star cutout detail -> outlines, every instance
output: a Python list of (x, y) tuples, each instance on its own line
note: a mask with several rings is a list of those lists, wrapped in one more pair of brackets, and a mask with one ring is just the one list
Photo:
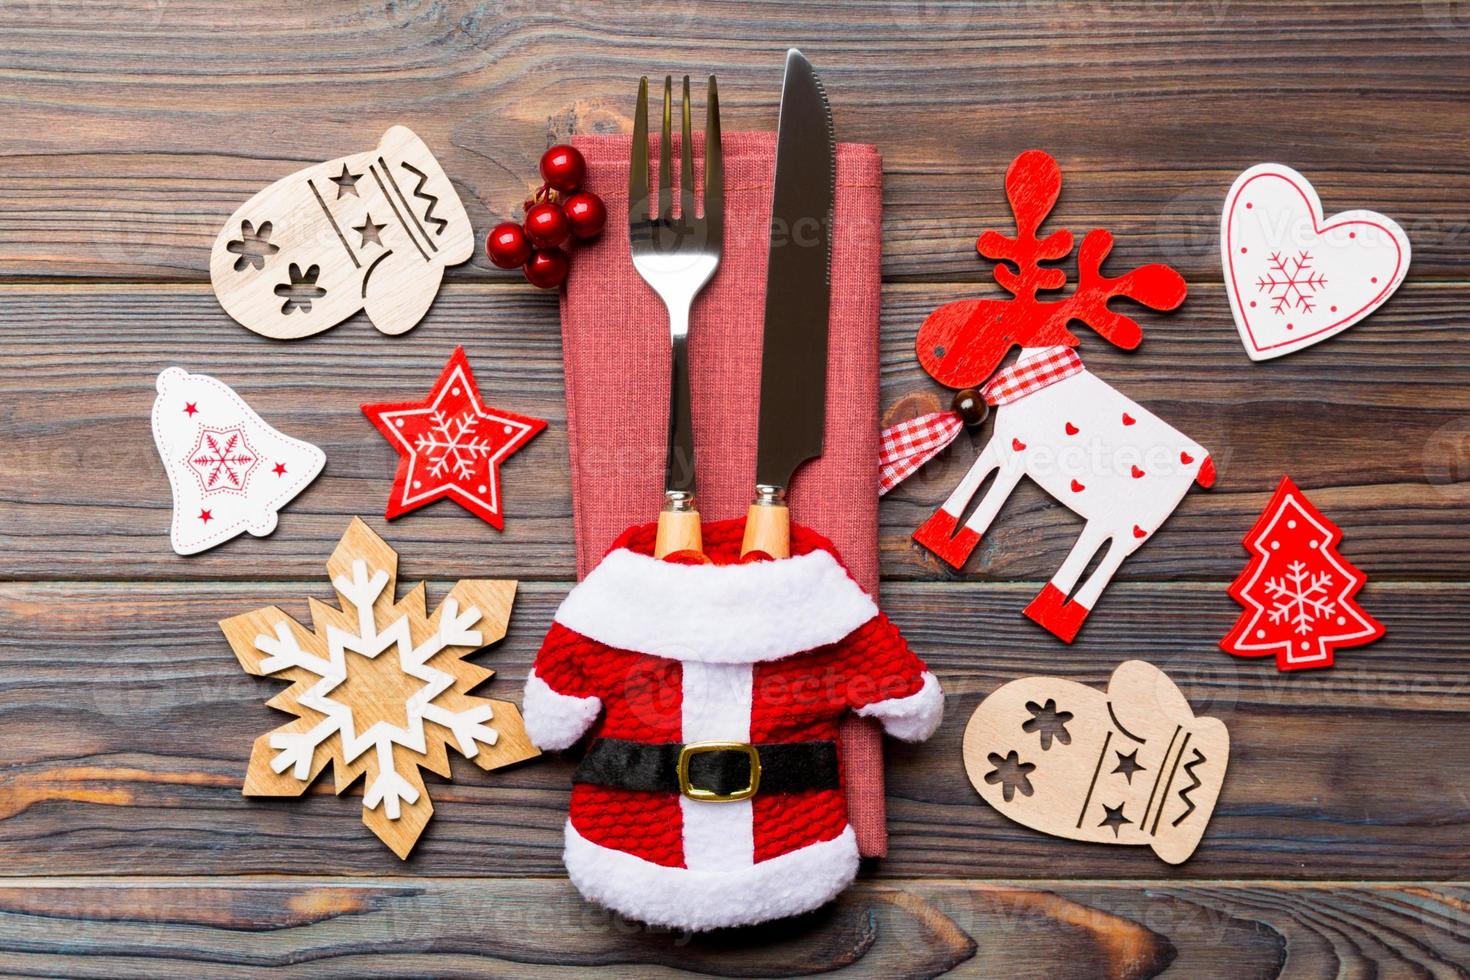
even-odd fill
[(1025, 796), (1033, 796), (1034, 790), (1028, 778), (1030, 773), (1037, 768), (1035, 764), (1021, 762), (1016, 751), (1012, 750), (1004, 757), (992, 752), (988, 754), (988, 762), (996, 768), (984, 777), (986, 782), (990, 784), (1001, 783), (1004, 800), (1009, 803), (1013, 798), (1017, 789)]
[(1106, 815), (1098, 826), (1107, 826), (1114, 830), (1115, 838), (1120, 835), (1120, 826), (1134, 822), (1122, 815), (1125, 804), (1121, 803), (1115, 807), (1111, 807), (1104, 804)]
[(355, 185), (357, 181), (362, 177), (362, 173), (352, 174), (344, 162), (340, 175), (330, 178), (337, 186), (337, 200), (349, 193), (355, 196), (360, 196)]
[(199, 519), (205, 523), (208, 523), (213, 517), (211, 511), (206, 509), (201, 509)]
[(400, 457), (385, 516), (390, 520), (446, 496), (498, 529), (503, 529), (503, 510), (499, 482), (499, 465), (546, 427), (547, 422), (487, 406), (481, 398), (463, 348), (456, 349), (427, 397), (423, 401), (361, 405), (362, 411), (396, 450)]
[(1023, 732), (1039, 732), (1041, 747), (1045, 752), (1051, 748), (1053, 738), (1064, 745), (1070, 744), (1071, 737), (1064, 725), (1073, 718), (1073, 713), (1057, 710), (1055, 699), (1048, 699), (1043, 706), (1029, 701), (1025, 708), (1032, 713), (1032, 718), (1022, 723)]
[(365, 247), (370, 243), (383, 247), (379, 232), (385, 227), (385, 224), (376, 224), (372, 222), (371, 215), (367, 214), (362, 225), (354, 226), (353, 230), (358, 232), (361, 237), (360, 247)]
[(191, 417), (199, 411), (196, 403), (190, 402), (185, 404), (184, 413)]
[(276, 475), (285, 475), (287, 471), (284, 463), (279, 462), (273, 465), (273, 473)]
[(1137, 749), (1127, 754), (1115, 750), (1118, 758), (1118, 766), (1111, 772), (1124, 774), (1127, 781), (1131, 786), (1131, 779), (1133, 774), (1139, 771), (1145, 771), (1145, 767), (1136, 761)]

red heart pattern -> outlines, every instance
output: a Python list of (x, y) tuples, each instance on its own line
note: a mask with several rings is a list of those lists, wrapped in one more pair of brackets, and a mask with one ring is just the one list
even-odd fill
[(1180, 456), (1181, 464), (1188, 465), (1194, 462), (1194, 458), (1186, 451), (1181, 451)]
[(1021, 452), (1026, 449), (1026, 444), (1017, 438), (1013, 437), (1011, 445), (1014, 451)]
[(1122, 415), (1122, 424), (1125, 426), (1131, 426), (1136, 423), (1136, 419), (1125, 411)]
[(1065, 425), (1065, 431), (1069, 436), (1078, 434), (1079, 430), (1072, 422), (1068, 421)]
[(1075, 479), (1071, 480), (1071, 490), (1074, 492), (1081, 492), (1086, 489), (1084, 485)]
[(1131, 474), (1134, 479), (1142, 478), (1145, 474), (1143, 470), (1135, 464), (1131, 470)]
[(1148, 532), (1144, 530), (1135, 524), (1133, 527), (1133, 533), (1136, 538), (1141, 539), (1147, 536)]

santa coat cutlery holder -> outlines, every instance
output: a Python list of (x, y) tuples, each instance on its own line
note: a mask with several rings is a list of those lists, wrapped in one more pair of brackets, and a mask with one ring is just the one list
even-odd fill
[(888, 734), (911, 742), (927, 739), (939, 725), (944, 701), (938, 682), (840, 561), (828, 540), (793, 524), (791, 558), (740, 563), (744, 518), (705, 525), (706, 565), (654, 560), (655, 523), (629, 529), (559, 607), (527, 682), (523, 708), (528, 735), (542, 750), (565, 750), (591, 732), (585, 756), (574, 778), (564, 856), (571, 880), (586, 898), (645, 923), (695, 931), (745, 925), (800, 913), (823, 905), (850, 884), (859, 866), (858, 848), (848, 817), (838, 741), (841, 719), (849, 710), (881, 722)]

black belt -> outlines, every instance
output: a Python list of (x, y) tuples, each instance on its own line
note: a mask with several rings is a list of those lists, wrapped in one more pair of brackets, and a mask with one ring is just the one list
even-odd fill
[(752, 745), (734, 742), (650, 743), (603, 737), (592, 743), (572, 781), (638, 791), (681, 793), (691, 799), (714, 802), (728, 802), (751, 798), (757, 790), (767, 793), (787, 793), (816, 789), (836, 789), (841, 787), (836, 742), (822, 741)]

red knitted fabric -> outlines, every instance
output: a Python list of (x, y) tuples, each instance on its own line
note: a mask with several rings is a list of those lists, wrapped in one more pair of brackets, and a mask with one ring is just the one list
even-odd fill
[[(864, 619), (840, 634), (840, 640), (746, 662), (706, 662), (700, 649), (687, 651), (693, 661), (620, 649), (557, 621), (551, 628), (535, 661), (535, 676), (562, 699), (598, 699), (601, 713), (591, 735), (660, 744), (688, 742), (685, 673), (696, 668), (722, 679), (747, 677), (749, 695), (695, 687), (710, 707), (690, 707), (699, 717), (748, 700), (748, 740), (754, 744), (841, 740), (841, 721), (850, 711), (914, 696), (925, 687), (925, 665), (906, 645), (897, 628), (871, 604), (839, 562), (825, 564), (844, 584), (832, 601), (861, 601)], [(574, 829), (589, 841), (667, 867), (685, 867), (686, 829), (679, 796), (578, 784), (573, 793), (570, 818)], [(811, 790), (794, 793), (757, 794), (751, 803), (755, 862), (766, 861), (842, 834), (849, 822), (843, 790)], [(716, 564), (738, 564), (744, 519), (708, 524), (704, 550)], [(657, 526), (652, 523), (627, 530), (610, 553), (632, 551), (656, 569), (689, 568), (689, 575), (700, 576), (709, 570), (651, 561)], [(836, 556), (830, 541), (803, 526), (792, 525), (793, 561)], [(819, 609), (832, 584), (796, 610)], [(606, 608), (612, 618), (637, 615), (615, 604)], [(578, 589), (606, 589), (595, 576)], [(798, 566), (766, 561), (774, 573)], [(643, 565), (617, 575), (647, 574)], [(710, 620), (710, 633), (719, 633), (723, 624)], [(681, 593), (672, 592), (666, 599), (678, 605)]]
[(769, 860), (813, 843), (833, 839), (848, 825), (847, 807), (843, 792), (831, 790), (812, 790), (799, 793), (759, 796), (754, 800), (755, 824), (764, 830), (756, 836), (755, 858), (757, 862)]
[(632, 791), (579, 783), (573, 789), (570, 810), (574, 824), (582, 835), (597, 844), (634, 855), (662, 866), (684, 867), (682, 813), (677, 796), (647, 792)]

